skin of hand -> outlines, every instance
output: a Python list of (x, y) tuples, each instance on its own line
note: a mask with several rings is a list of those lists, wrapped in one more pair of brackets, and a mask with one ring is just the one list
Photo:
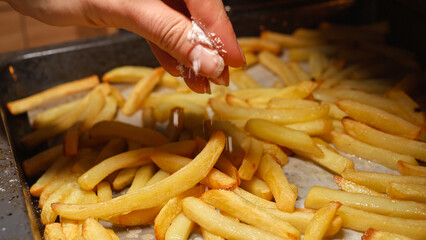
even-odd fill
[[(182, 74), (189, 87), (197, 92), (209, 92), (209, 81), (218, 84), (225, 85), (229, 84), (228, 66), (239, 67), (245, 64), (244, 54), (237, 42), (233, 28), (226, 14), (221, 0), (94, 0), (69, 0), (65, 1), (51, 0), (6, 0), (13, 8), (22, 14), (30, 16), (51, 25), (62, 26), (75, 25), (97, 27), (114, 27), (129, 30), (145, 38), (162, 66), (172, 75), (178, 76)], [(197, 41), (191, 40), (188, 36), (191, 32), (193, 27), (191, 19), (192, 17), (204, 32), (220, 39), (221, 47), (219, 51)], [(199, 74), (195, 74), (192, 68), (196, 61)]]

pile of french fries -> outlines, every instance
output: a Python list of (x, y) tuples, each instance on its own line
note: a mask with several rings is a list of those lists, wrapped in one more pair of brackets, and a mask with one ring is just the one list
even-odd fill
[[(302, 239), (332, 238), (344, 228), (364, 232), (362, 239), (426, 239), (426, 167), (422, 166), (426, 160), (425, 114), (410, 94), (416, 88), (419, 68), (412, 53), (386, 45), (383, 41), (390, 28), (386, 22), (362, 26), (345, 26), (322, 23), (317, 30), (299, 29), (292, 34), (264, 31), (260, 37), (240, 38), (239, 42), (246, 55), (247, 68), (230, 69), (231, 88), (216, 86), (210, 96), (191, 93), (182, 80), (173, 77), (160, 68), (129, 66), (118, 67), (104, 74), (101, 79), (95, 76), (62, 85), (30, 97), (12, 102), (7, 105), (11, 113), (18, 114), (66, 94), (91, 89), (85, 97), (50, 109), (37, 115), (32, 123), (34, 131), (21, 138), (22, 145), (30, 149), (48, 141), (60, 143), (22, 162), (27, 177), (39, 179), (30, 187), (30, 193), (39, 200), (41, 222), (45, 225), (44, 239), (119, 239), (113, 230), (105, 227), (105, 221), (117, 226), (140, 226), (153, 224), (156, 239), (187, 239), (191, 233), (200, 233), (204, 239)], [(282, 169), (291, 160), (290, 155), (317, 164), (332, 173), (339, 190), (318, 186), (312, 187), (304, 198), (304, 209), (294, 207), (298, 196), (298, 186), (288, 180)], [(280, 79), (270, 87), (262, 87), (248, 72), (251, 66), (260, 64)], [(387, 167), (397, 174), (359, 171), (350, 156), (355, 156)], [(118, 114), (130, 116), (142, 110), (140, 124), (132, 125), (115, 120)], [(114, 87), (118, 83), (135, 83), (127, 99)], [(290, 60), (285, 62), (280, 54), (284, 52)], [(170, 91), (156, 91), (165, 87)]]

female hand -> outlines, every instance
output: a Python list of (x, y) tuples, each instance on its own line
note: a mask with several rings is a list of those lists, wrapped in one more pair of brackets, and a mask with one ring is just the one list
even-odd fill
[[(245, 64), (244, 55), (236, 40), (235, 34), (223, 6), (221, 0), (94, 0), (69, 0), (65, 1), (51, 0), (7, 0), (11, 6), (21, 13), (35, 18), (48, 24), (60, 26), (75, 25), (98, 27), (111, 27), (122, 28), (133, 32), (145, 38), (162, 66), (170, 73), (175, 76), (182, 75), (190, 88), (197, 92), (209, 92), (209, 80), (217, 84), (227, 85), (229, 81), (227, 66), (239, 67)], [(202, 30), (201, 32), (197, 27), (198, 25)]]

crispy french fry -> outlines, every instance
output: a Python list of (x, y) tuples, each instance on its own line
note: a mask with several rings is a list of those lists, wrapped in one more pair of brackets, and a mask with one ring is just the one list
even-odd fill
[(167, 138), (159, 132), (152, 129), (146, 128), (137, 127), (132, 125), (120, 122), (110, 121), (103, 121), (95, 125), (90, 129), (89, 133), (92, 138), (107, 138), (118, 137), (123, 138), (137, 142), (145, 146), (158, 146), (164, 144), (168, 142)]
[[(223, 132), (215, 132), (211, 137), (205, 148), (188, 165), (176, 172), (166, 179), (155, 184), (145, 187), (134, 193), (123, 195), (102, 203), (81, 205), (70, 205), (57, 203), (52, 205), (52, 208), (60, 215), (67, 218), (80, 220), (90, 217), (105, 217), (117, 215), (137, 209), (148, 208), (158, 205), (158, 202), (162, 202), (175, 196), (189, 189), (205, 177), (214, 165), (222, 152), (225, 144), (225, 137)], [(174, 186), (180, 186), (178, 189)]]
[(299, 81), (296, 76), (286, 64), (279, 58), (273, 54), (267, 51), (263, 51), (258, 54), (259, 61), (262, 65), (268, 69), (281, 78), (282, 81), (288, 86), (293, 85), (298, 83)]
[(266, 200), (272, 200), (273, 196), (271, 191), (267, 184), (261, 179), (255, 176), (253, 176), (251, 180), (247, 181), (243, 180), (241, 182), (241, 187), (247, 191), (257, 196)]
[(320, 240), (322, 239), (334, 218), (338, 209), (339, 209), (342, 204), (338, 202), (331, 202), (326, 205), (318, 210), (306, 228), (304, 236), (304, 240), (310, 240), (315, 239)]
[(262, 157), (263, 149), (263, 143), (258, 140), (254, 138), (251, 138), (251, 143), (249, 148), (244, 157), (241, 165), (238, 170), (238, 174), (240, 178), (246, 180), (250, 180), (253, 176), (258, 168), (260, 162)]
[(152, 177), (154, 175), (154, 171), (155, 169), (153, 164), (148, 164), (140, 167), (136, 172), (131, 185), (127, 192), (128, 193), (136, 192), (139, 189), (145, 186)]
[(57, 217), (57, 213), (53, 211), (52, 207), (51, 209), (51, 204), (57, 202), (62, 202), (65, 198), (72, 190), (73, 184), (76, 184), (74, 183), (67, 183), (69, 184), (65, 184), (52, 193), (46, 200), (44, 203), (40, 216), (41, 221), (44, 225), (55, 222), (55, 221)]
[(269, 121), (257, 119), (251, 119), (247, 121), (244, 129), (256, 137), (261, 139), (275, 143), (281, 146), (287, 147), (291, 149), (296, 149), (302, 152), (306, 152), (312, 154), (316, 156), (322, 156), (323, 154), (321, 150), (315, 144), (309, 135), (299, 131), (290, 129), (284, 126), (273, 123)]
[(369, 160), (387, 167), (391, 169), (397, 170), (398, 161), (404, 161), (404, 162), (417, 165), (417, 161), (409, 155), (401, 154), (388, 150), (370, 145), (366, 143), (360, 141), (346, 134), (337, 131), (333, 131), (331, 139), (332, 143), (341, 151), (345, 152), (349, 154), (353, 154), (362, 158)]
[(414, 165), (407, 163), (403, 161), (398, 161), (397, 168), (398, 171), (403, 175), (415, 176), (419, 176), (426, 177), (426, 167)]
[(63, 169), (67, 167), (68, 160), (70, 160), (65, 157), (60, 157), (60, 158), (56, 160), (40, 178), (30, 187), (30, 191), (31, 195), (36, 197), (40, 197), (40, 195), (43, 191), (46, 186), (55, 179), (55, 178)]
[(82, 234), (82, 225), (79, 221), (75, 220), (65, 219), (67, 218), (62, 218), (61, 217), (60, 222), (61, 220), (62, 230), (67, 240), (70, 239), (78, 239)]
[(332, 201), (338, 201), (345, 205), (367, 211), (380, 214), (404, 218), (421, 219), (426, 219), (426, 205), (410, 201), (393, 200), (386, 198), (367, 195), (359, 193), (351, 193), (317, 186), (313, 186), (310, 190), (306, 197), (305, 203), (305, 207), (309, 208), (318, 209)]
[(237, 39), (237, 40), (244, 52), (254, 52), (267, 51), (277, 55), (279, 54), (281, 50), (281, 46), (277, 43), (274, 41), (269, 40), (256, 37), (241, 37)]
[(264, 142), (262, 142), (263, 146), (263, 151), (265, 154), (269, 154), (273, 156), (274, 156), (277, 161), (277, 163), (281, 165), (282, 166), (286, 165), (288, 162), (288, 157), (284, 151), (277, 145), (272, 143)]
[(314, 143), (322, 152), (324, 156), (318, 156), (304, 152), (296, 151), (295, 152), (303, 156), (307, 157), (315, 162), (340, 175), (345, 169), (350, 168), (352, 169), (354, 165), (352, 161), (346, 158), (333, 149), (329, 144), (318, 138), (312, 138)]
[(37, 154), (37, 155), (25, 160), (22, 164), (24, 172), (25, 172), (26, 176), (30, 177), (30, 178), (35, 176), (39, 174), (48, 168), (62, 155), (63, 149), (62, 145), (57, 145)]
[(150, 73), (146, 76), (142, 78), (138, 82), (133, 89), (130, 95), (124, 104), (122, 111), (125, 115), (131, 115), (135, 113), (141, 106), (141, 105), (156, 85), (159, 83), (164, 70), (163, 68), (156, 68)]
[(352, 193), (360, 193), (371, 196), (375, 196), (379, 197), (390, 198), (385, 194), (383, 194), (375, 191), (367, 187), (348, 180), (339, 176), (336, 175), (332, 177), (341, 190)]
[(113, 83), (120, 82), (126, 82), (134, 83), (141, 79), (142, 78), (152, 73), (153, 69), (149, 67), (141, 66), (122, 66), (111, 69), (102, 76), (102, 81), (105, 82), (115, 82)]
[(31, 109), (48, 101), (52, 100), (78, 92), (90, 89), (94, 87), (99, 84), (99, 78), (95, 75), (78, 80), (76, 80), (53, 87), (49, 89), (25, 98), (24, 98), (8, 103), (7, 106), (10, 112), (15, 115), (25, 112)]
[(93, 218), (87, 218), (84, 222), (82, 228), (83, 237), (87, 240), (103, 239), (108, 240), (113, 240), (110, 233), (96, 220)]
[(273, 233), (287, 239), (300, 239), (300, 232), (288, 223), (279, 219), (278, 219), (259, 208), (255, 205), (247, 201), (230, 191), (222, 190), (211, 190), (204, 193), (200, 198), (203, 201), (225, 212), (230, 215), (239, 219), (242, 221), (259, 228)]
[(263, 31), (261, 34), (261, 39), (266, 39), (279, 43), (282, 47), (286, 48), (303, 47), (309, 47), (321, 45), (325, 43), (325, 41), (318, 39), (308, 39), (298, 38), (294, 36), (286, 34), (276, 32), (268, 31)]
[[(199, 199), (193, 197), (189, 197), (182, 200), (182, 205), (183, 213), (190, 219), (199, 225), (203, 228), (212, 233), (223, 237), (229, 239), (268, 239), (272, 240), (277, 239), (284, 239), (278, 236), (251, 226), (234, 221), (222, 215), (216, 211), (208, 205)], [(204, 216), (210, 216), (207, 218)]]
[(44, 233), (43, 238), (47, 240), (65, 240), (67, 239), (62, 229), (62, 227), (60, 223), (51, 223), (46, 225)]
[(399, 183), (389, 183), (391, 184), (386, 187), (386, 192), (391, 198), (403, 200), (409, 200), (424, 203), (426, 203), (426, 186), (424, 185), (415, 184)]
[(341, 100), (335, 103), (339, 108), (345, 112), (352, 118), (356, 120), (367, 124), (383, 131), (396, 135), (412, 139), (414, 139), (418, 136), (420, 132), (420, 128), (405, 120), (378, 108), (363, 104), (350, 100)]
[(138, 168), (139, 167), (131, 167), (129, 168), (125, 168), (120, 170), (118, 174), (114, 180), (112, 185), (113, 185), (114, 190), (121, 190), (128, 186), (128, 185), (132, 183), (133, 179)]
[(358, 171), (350, 169), (346, 169), (342, 174), (342, 178), (343, 177), (349, 180), (368, 187), (373, 189), (379, 192), (384, 193), (386, 192), (386, 189), (389, 184), (394, 182), (401, 183), (426, 184), (426, 177), (412, 176), (404, 176), (389, 174)]
[(321, 135), (326, 134), (331, 132), (333, 128), (332, 122), (330, 120), (324, 119), (318, 119), (316, 120), (299, 123), (288, 124), (285, 126), (291, 129), (300, 131), (305, 133), (311, 136), (316, 135)]
[(289, 184), (287, 179), (282, 170), (280, 165), (276, 161), (273, 156), (268, 154), (264, 154), (262, 158), (258, 169), (258, 173), (260, 176), (266, 183), (271, 190), (278, 208), (279, 209), (286, 212), (293, 212), (297, 196), (292, 190)]
[(346, 132), (351, 136), (359, 140), (372, 145), (378, 147), (390, 150), (401, 154), (405, 154), (410, 155), (414, 157), (419, 160), (426, 161), (426, 143), (397, 136), (383, 132), (368, 126), (359, 122), (348, 119), (344, 119), (342, 122)]
[(394, 240), (412, 240), (414, 239), (398, 234), (389, 232), (374, 230), (376, 229), (369, 228), (363, 235), (361, 239), (364, 240), (379, 240), (383, 239)]
[(338, 215), (342, 217), (343, 221), (343, 227), (363, 232), (368, 230), (369, 228), (373, 228), (378, 230), (391, 232), (403, 235), (417, 239), (424, 239), (426, 236), (426, 220), (419, 220), (400, 218), (383, 215), (364, 211), (346, 206), (342, 205), (338, 211)]
[(179, 215), (174, 218), (172, 223), (170, 225), (166, 233), (165, 239), (188, 239), (188, 238), (194, 227), (195, 226), (194, 222), (189, 219), (182, 213), (179, 214)]
[(164, 240), (166, 235), (167, 230), (173, 221), (173, 219), (177, 217), (180, 213), (182, 208), (180, 202), (181, 202), (181, 198), (177, 197), (173, 197), (175, 198), (170, 199), (163, 207), (155, 218), (154, 225), (154, 230), (156, 239), (160, 240)]

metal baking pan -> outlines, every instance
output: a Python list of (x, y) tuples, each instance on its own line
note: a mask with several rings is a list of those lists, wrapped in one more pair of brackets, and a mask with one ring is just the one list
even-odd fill
[[(22, 161), (47, 147), (46, 144), (30, 153), (19, 146), (19, 139), (30, 130), (27, 114), (12, 116), (5, 107), (5, 103), (33, 94), (62, 83), (94, 74), (101, 75), (109, 69), (122, 65), (135, 65), (158, 66), (158, 62), (143, 39), (131, 33), (121, 32), (115, 35), (73, 42), (0, 55), (0, 97), (2, 122), (0, 129), (0, 239), (41, 239), (43, 228), (40, 222), (37, 199), (30, 197), (29, 188), (35, 179), (27, 179), (22, 172)], [(422, 23), (426, 22), (426, 4), (421, 0), (397, 1), (399, 0), (387, 1), (324, 0), (320, 1), (292, 0), (258, 1), (254, 0), (226, 0), (224, 4), (238, 36), (258, 36), (261, 30), (265, 29), (284, 32), (290, 32), (299, 27), (314, 27), (322, 21), (330, 21), (348, 24), (359, 24), (388, 19), (395, 33), (390, 36), (390, 43), (419, 52), (419, 61), (425, 66), (426, 48), (424, 44), (426, 38)], [(410, 38), (406, 36), (416, 36), (416, 38)]]

